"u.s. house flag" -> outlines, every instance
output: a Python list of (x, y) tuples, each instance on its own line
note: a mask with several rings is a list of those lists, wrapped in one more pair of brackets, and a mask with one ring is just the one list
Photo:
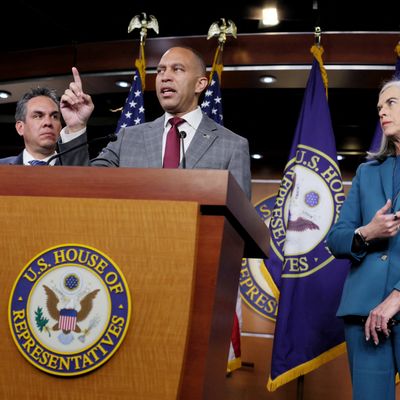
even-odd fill
[(311, 50), (314, 57), (292, 146), (277, 196), (270, 223), (271, 243), (270, 259), (267, 268), (275, 285), (279, 298), (277, 318), (274, 337), (270, 376), (266, 387), (271, 391), (288, 382), (317, 368), (345, 351), (344, 336), (342, 321), (335, 316), (348, 268), (348, 261), (335, 259), (330, 253), (326, 243), (326, 235), (338, 216), (344, 197), (341, 174), (338, 166), (335, 142), (323, 78), (327, 76), (322, 64), (322, 47), (313, 46)]

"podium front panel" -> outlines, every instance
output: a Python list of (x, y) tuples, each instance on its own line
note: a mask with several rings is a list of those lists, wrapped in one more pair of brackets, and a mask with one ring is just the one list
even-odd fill
[[(191, 317), (196, 260), (196, 247), (199, 224), (199, 207), (196, 202), (158, 201), (40, 197), (36, 196), (1, 196), (0, 207), (0, 216), (2, 227), (0, 279), (2, 286), (0, 297), (0, 340), (3, 354), (0, 363), (0, 399), (79, 399), (95, 398), (99, 400), (138, 398), (143, 399), (176, 399), (179, 395), (184, 360)], [(125, 277), (131, 299), (130, 322), (124, 339), (115, 354), (101, 366), (89, 373), (67, 378), (46, 373), (30, 363), (21, 355), (11, 335), (8, 319), (8, 302), (14, 284), (23, 268), (38, 254), (65, 244), (88, 246), (104, 254), (114, 262)]]

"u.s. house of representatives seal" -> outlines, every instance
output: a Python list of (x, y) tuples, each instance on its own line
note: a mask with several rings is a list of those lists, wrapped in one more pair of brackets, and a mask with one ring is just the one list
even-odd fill
[(336, 162), (321, 151), (305, 145), (298, 145), (296, 156), (287, 164), (270, 222), (271, 242), (271, 249), (281, 262), (280, 271), (282, 278), (300, 278), (311, 275), (328, 266), (334, 259), (326, 244), (326, 235), (339, 214), (340, 208), (345, 199), (341, 175)]
[(65, 244), (45, 250), (30, 260), (20, 273), (13, 287), (9, 303), (9, 324), (13, 338), (19, 350), (28, 361), (41, 370), (51, 374), (63, 376), (73, 376), (83, 374), (93, 370), (104, 364), (116, 351), (121, 344), (126, 334), (130, 318), (130, 294), (124, 277), (115, 263), (103, 253), (91, 247), (79, 244)]
[[(255, 312), (264, 318), (275, 321), (277, 316), (278, 304), (269, 285), (269, 277), (267, 273), (267, 267), (268, 259), (243, 258), (240, 278), (240, 292), (242, 300)], [(255, 204), (255, 209), (266, 225), (269, 226), (269, 222), (271, 217), (275, 202), (276, 194), (273, 194)]]

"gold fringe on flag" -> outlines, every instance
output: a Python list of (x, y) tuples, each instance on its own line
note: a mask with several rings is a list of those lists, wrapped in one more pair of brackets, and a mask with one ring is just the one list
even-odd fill
[(210, 75), (209, 80), (209, 84), (211, 83), (212, 77), (214, 72), (217, 72), (220, 84), (221, 86), (221, 80), (223, 68), (222, 55), (222, 51), (220, 46), (218, 46), (216, 50)]
[(267, 384), (267, 389), (271, 392), (276, 390), (279, 387), (291, 381), (316, 369), (320, 366), (334, 359), (343, 354), (347, 351), (346, 343), (342, 343), (329, 350), (317, 357), (292, 369), (272, 380), (270, 375)]
[(400, 42), (398, 42), (395, 48), (395, 52), (397, 55), (397, 57), (400, 57)]
[(137, 68), (140, 75), (142, 86), (142, 90), (144, 93), (145, 87), (146, 65), (144, 49), (145, 42), (141, 41), (140, 43), (139, 56), (140, 57), (135, 60), (135, 67)]
[(322, 55), (324, 51), (323, 46), (314, 44), (311, 48), (310, 51), (319, 63), (320, 67), (321, 74), (325, 89), (326, 93), (326, 97), (328, 98), (328, 78), (326, 70), (323, 64)]

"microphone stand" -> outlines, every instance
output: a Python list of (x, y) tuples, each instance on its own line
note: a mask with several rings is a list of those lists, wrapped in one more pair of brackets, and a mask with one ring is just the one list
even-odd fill
[(182, 152), (182, 162), (181, 160), (182, 168), (185, 169), (186, 169), (186, 159), (185, 154), (184, 141), (184, 137), (185, 139), (187, 135), (185, 131), (178, 131), (180, 137)]
[(70, 152), (86, 145), (88, 145), (101, 140), (108, 139), (110, 140), (108, 141), (115, 141), (117, 140), (117, 136), (114, 132), (105, 136), (100, 137), (92, 139), (92, 140), (81, 143), (63, 151), (56, 154), (55, 154), (48, 159), (47, 164), (48, 166), (54, 160), (61, 157), (61, 156)]

